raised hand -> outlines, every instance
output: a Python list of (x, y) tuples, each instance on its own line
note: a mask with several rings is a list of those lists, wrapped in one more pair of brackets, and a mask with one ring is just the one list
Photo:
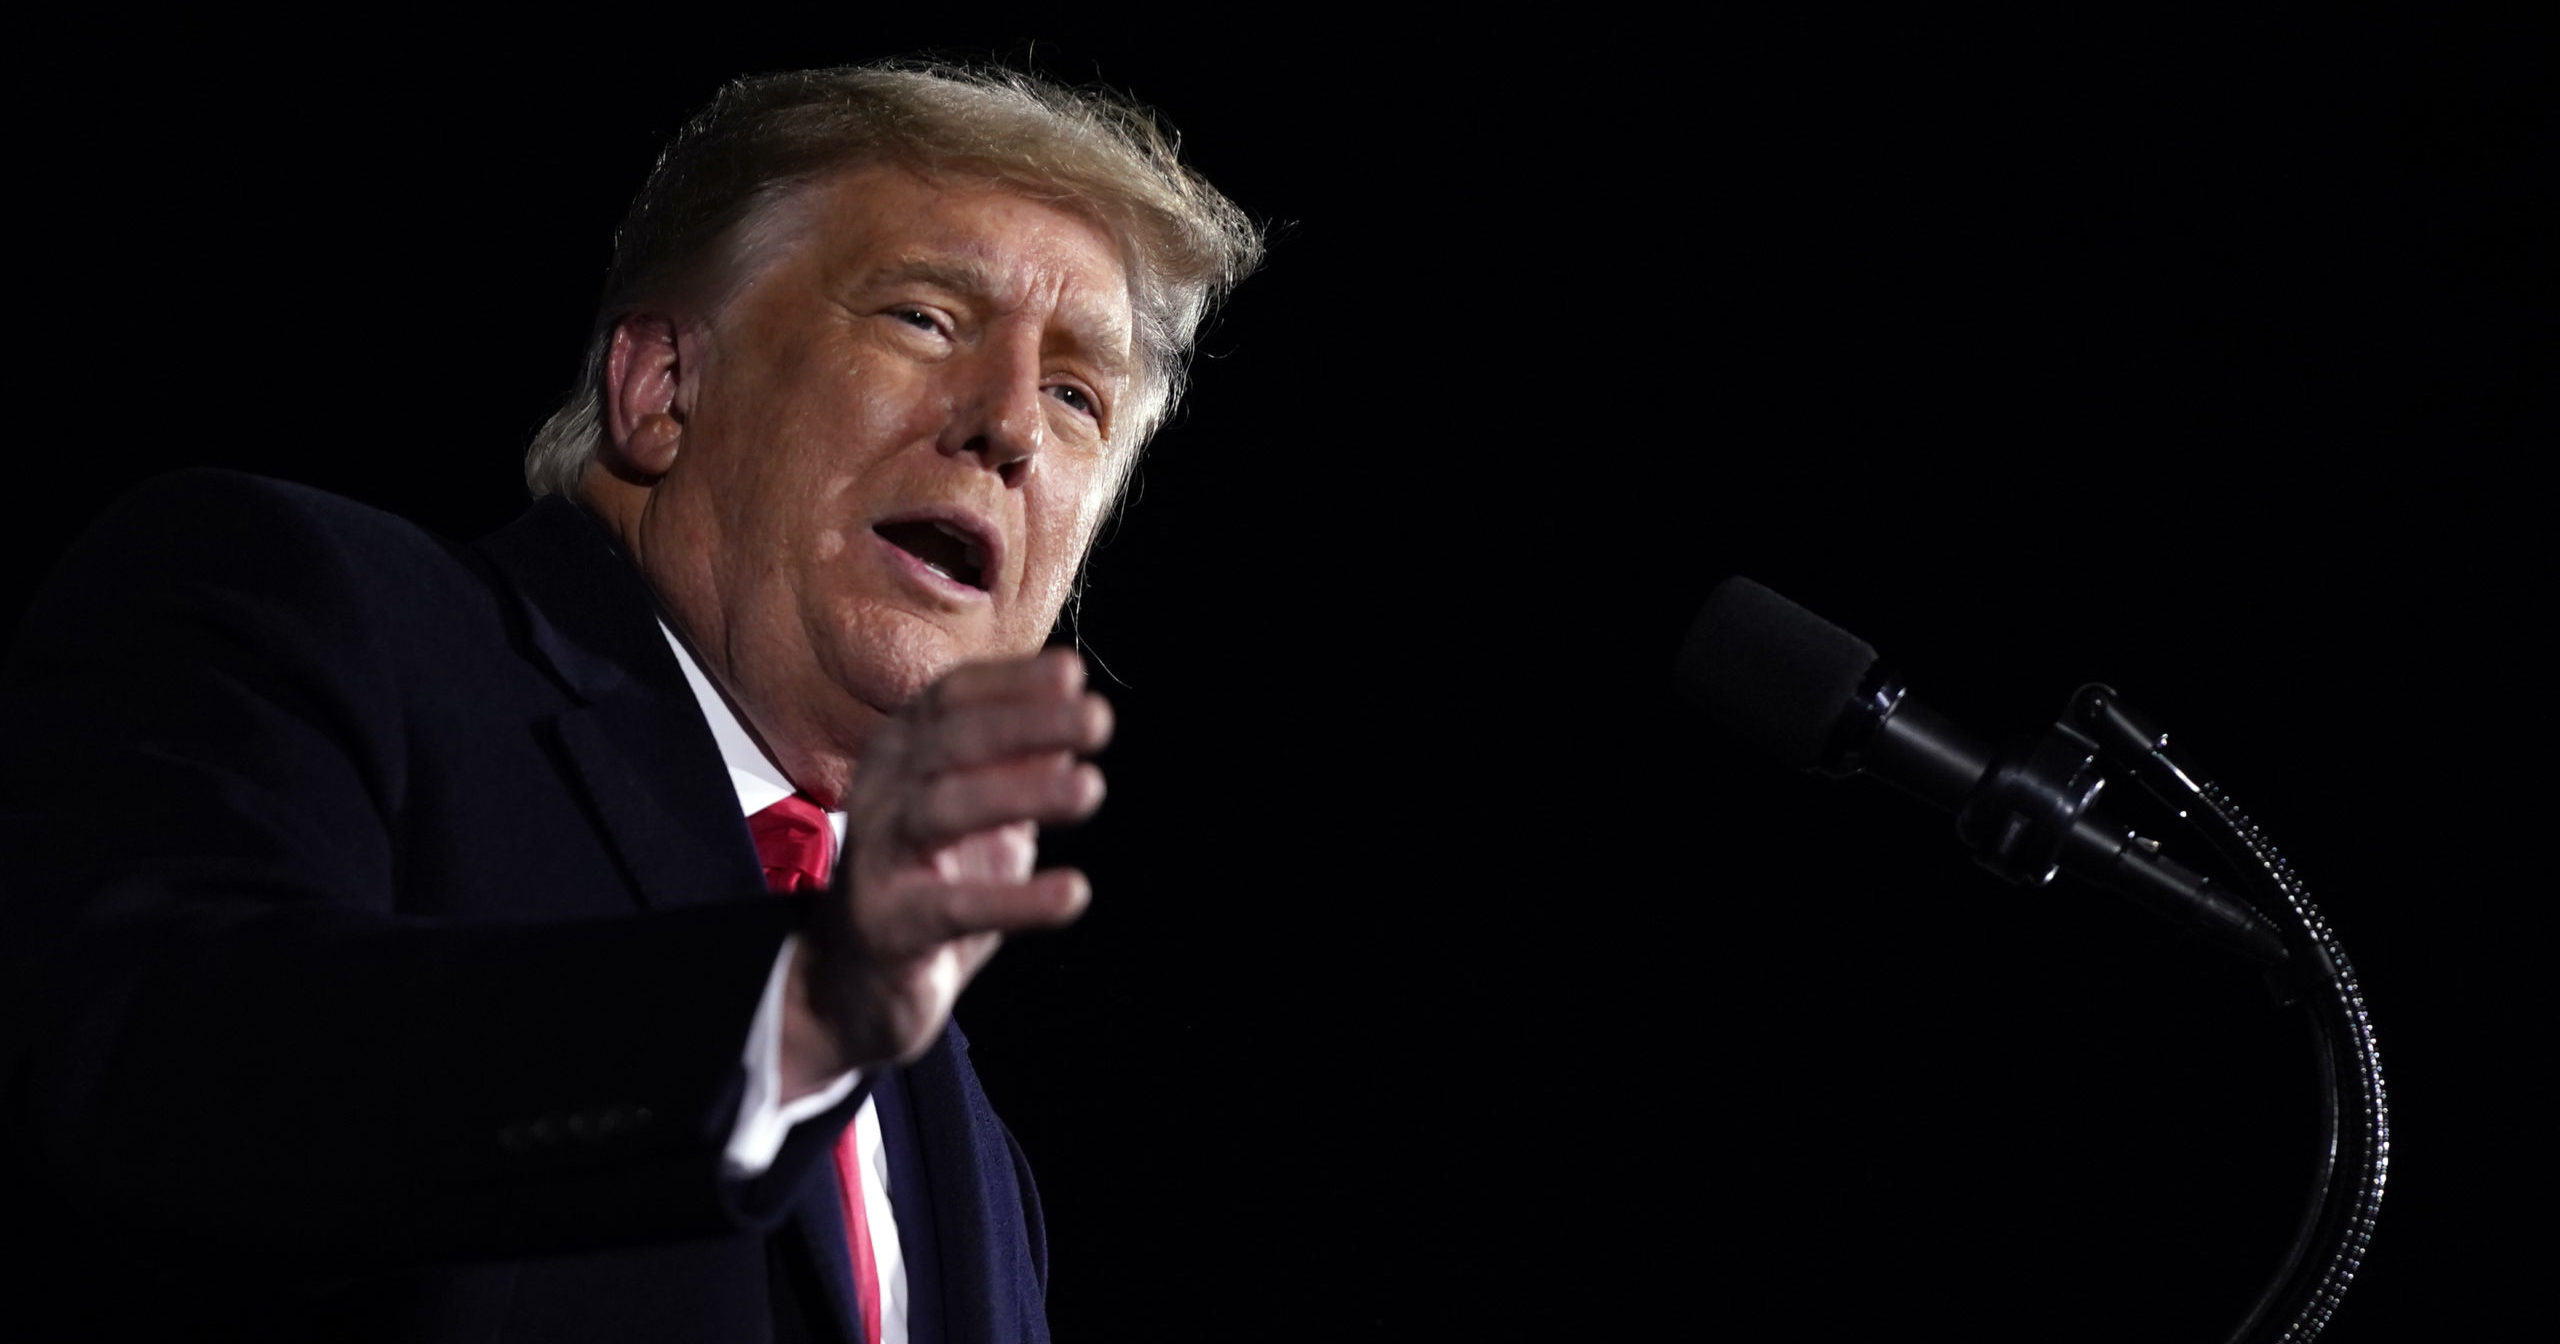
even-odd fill
[(1111, 735), (1111, 710), (1101, 697), (1086, 691), (1083, 664), (1071, 651), (1053, 650), (1027, 659), (966, 665), (951, 672), (873, 734), (863, 750), (846, 800), (847, 844), (830, 895), (811, 901), (791, 986), (782, 1047), (786, 1096), (808, 1091), (848, 1069), (914, 1059), (937, 1037), (961, 990), (1010, 930), (1062, 926), (1080, 915), (1091, 895), (1084, 875), (1072, 869), (1035, 870), (1037, 826), (1089, 817), (1103, 801), (1103, 776), (1084, 756), (1100, 749)]

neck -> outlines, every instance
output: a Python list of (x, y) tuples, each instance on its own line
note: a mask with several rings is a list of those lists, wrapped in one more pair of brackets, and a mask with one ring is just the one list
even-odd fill
[(624, 480), (599, 465), (590, 465), (577, 500), (612, 533), (653, 594), (661, 618), (684, 644), (699, 668), (747, 734), (799, 793), (829, 808), (838, 808), (851, 787), (857, 752), (834, 742), (826, 723), (801, 721), (791, 714), (762, 713), (738, 694), (726, 646), (715, 631), (692, 629), (676, 605), (666, 600), (642, 542), (642, 525), (650, 495), (648, 486)]

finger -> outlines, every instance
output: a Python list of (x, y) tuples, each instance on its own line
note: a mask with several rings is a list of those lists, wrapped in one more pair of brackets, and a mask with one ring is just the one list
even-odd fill
[(975, 767), (1003, 759), (1055, 752), (1091, 754), (1108, 743), (1115, 723), (1108, 703), (1099, 695), (1085, 694), (1062, 700), (1014, 700), (980, 704), (949, 710), (930, 724), (918, 728), (906, 745), (907, 768), (926, 774)]
[(1090, 885), (1080, 870), (1051, 868), (1020, 882), (940, 882), (917, 880), (900, 883), (890, 899), (857, 913), (865, 944), (880, 960), (898, 960), (926, 955), (951, 942), (1013, 932), (1062, 926), (1078, 918), (1091, 901)]
[(1015, 699), (1071, 699), (1085, 688), (1085, 668), (1073, 649), (1049, 649), (1027, 658), (971, 663), (955, 668), (925, 691), (923, 709), (927, 717), (968, 706)]
[(1061, 753), (945, 774), (933, 780), (898, 816), (897, 838), (917, 849), (934, 849), (993, 828), (1025, 821), (1056, 824), (1083, 820), (1100, 807), (1106, 791), (1100, 769)]
[(959, 979), (963, 988), (995, 953), (1002, 943), (1003, 935), (995, 931), (959, 937), (950, 943), (959, 972)]

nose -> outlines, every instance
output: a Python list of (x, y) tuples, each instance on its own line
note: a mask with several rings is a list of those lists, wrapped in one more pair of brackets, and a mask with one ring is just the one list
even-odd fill
[(1007, 487), (1019, 486), (1028, 476), (1046, 444), (1047, 422), (1039, 380), (1040, 367), (1036, 345), (1026, 348), (1022, 340), (1000, 340), (991, 338), (970, 356), (940, 448), (947, 454), (976, 457), (986, 469), (996, 472)]

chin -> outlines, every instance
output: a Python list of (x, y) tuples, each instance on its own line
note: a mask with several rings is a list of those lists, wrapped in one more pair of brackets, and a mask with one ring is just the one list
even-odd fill
[(986, 640), (967, 638), (926, 617), (892, 607), (865, 607), (856, 611), (846, 625), (831, 679), (865, 704), (886, 714), (898, 710), (958, 665), (1000, 655), (985, 648)]

